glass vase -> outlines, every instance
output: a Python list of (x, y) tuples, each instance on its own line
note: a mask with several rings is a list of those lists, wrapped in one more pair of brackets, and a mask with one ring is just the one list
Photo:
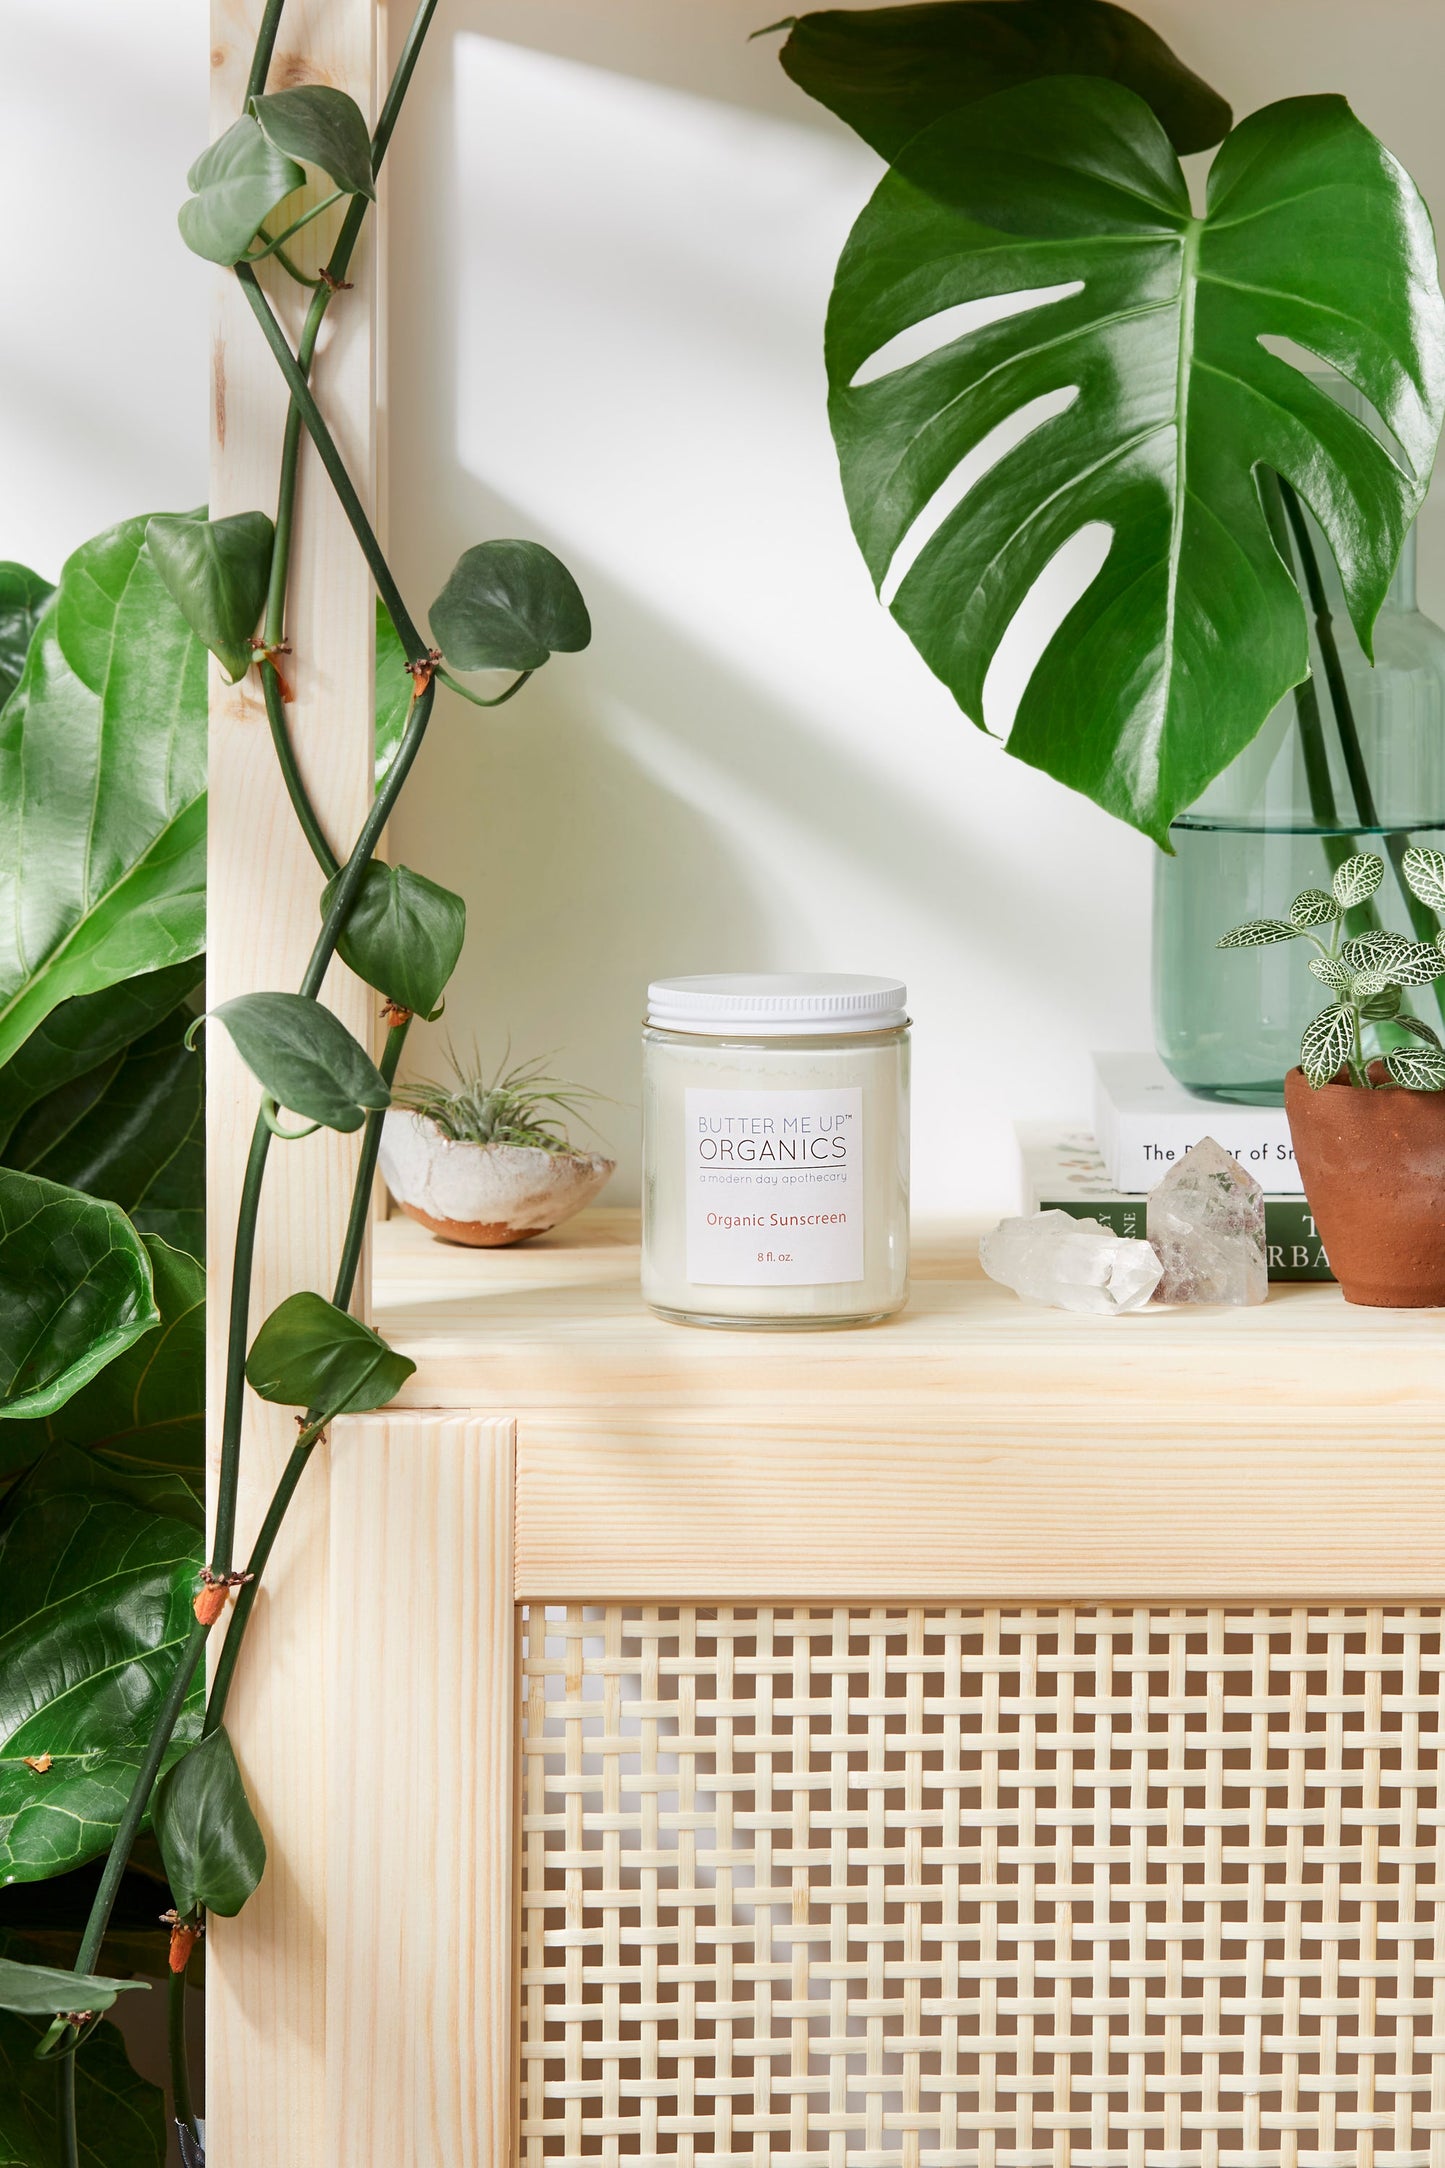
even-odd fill
[[(1314, 566), (1292, 547), (1297, 577), (1316, 570), (1323, 610), (1312, 612), (1311, 677), (1276, 706), (1258, 736), (1171, 828), (1174, 856), (1159, 855), (1155, 871), (1153, 1004), (1158, 1051), (1177, 1080), (1206, 1097), (1253, 1104), (1281, 1104), (1284, 1076), (1298, 1061), (1301, 1032), (1330, 996), (1308, 970), (1300, 942), (1220, 951), (1219, 935), (1245, 920), (1283, 916), (1298, 891), (1328, 886), (1335, 866), (1357, 848), (1377, 851), (1386, 859), (1386, 877), (1371, 904), (1348, 916), (1348, 932), (1382, 924), (1415, 939), (1433, 937), (1438, 921), (1410, 897), (1397, 867), (1411, 841), (1440, 849), (1445, 842), (1445, 634), (1416, 604), (1416, 540), (1412, 531), (1375, 629), (1374, 668), (1354, 637), (1329, 548), (1308, 514), (1298, 511)], [(1408, 997), (1414, 1013), (1441, 1027), (1436, 990), (1424, 987)], [(1396, 1026), (1373, 1027), (1375, 1052), (1402, 1039)]]

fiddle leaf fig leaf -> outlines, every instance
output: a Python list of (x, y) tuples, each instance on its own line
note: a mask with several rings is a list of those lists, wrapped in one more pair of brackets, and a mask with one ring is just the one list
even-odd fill
[(0, 706), (8, 698), (20, 676), (32, 636), (46, 601), (54, 591), (52, 584), (25, 566), (13, 561), (0, 561)]
[(0, 1418), (41, 1417), (58, 1410), (112, 1360), (161, 1321), (153, 1298), (152, 1265), (139, 1237), (119, 1208), (62, 1186), (12, 1169), (0, 1167)]
[(0, 714), (0, 1068), (58, 1004), (197, 956), (205, 940), (206, 653), (168, 593), (150, 554), (143, 517), (129, 520), (86, 543), (68, 560), (32, 641), (20, 683)]
[(1353, 1049), (1356, 1012), (1350, 1004), (1340, 1002), (1321, 1012), (1304, 1031), (1301, 1046), (1301, 1066), (1309, 1084), (1317, 1089), (1331, 1082), (1345, 1064)]
[(1410, 846), (1404, 854), (1402, 869), (1409, 887), (1419, 900), (1438, 912), (1445, 911), (1445, 853), (1419, 846)]
[(266, 1845), (247, 1795), (231, 1743), (223, 1728), (212, 1732), (187, 1751), (157, 1786), (152, 1815), (176, 1911), (184, 1917), (202, 1909), (227, 1917), (237, 1915), (261, 1881), (266, 1861)]
[[(109, 1846), (135, 1781), (149, 1737), (194, 1621), (192, 1605), (204, 1536), (186, 1521), (156, 1507), (154, 1484), (103, 1467), (88, 1453), (57, 1445), (7, 1494), (0, 1512), (0, 1883), (40, 1881), (82, 1864)], [(199, 1730), (204, 1690), (198, 1677), (192, 1685), (166, 1761), (183, 1751)], [(42, 1775), (26, 1765), (47, 1755), (51, 1763)]]
[[(158, 1325), (138, 1338), (57, 1411), (44, 1419), (10, 1425), (0, 1436), (0, 1449), (29, 1442), (28, 1460), (36, 1458), (51, 1444), (60, 1441), (104, 1455), (107, 1464), (136, 1472), (166, 1470), (200, 1481), (205, 1469), (205, 1273), (197, 1260), (150, 1234), (143, 1239), (152, 1270), (153, 1298), (161, 1316)], [(174, 1496), (170, 1509), (184, 1516), (185, 1506)]]
[(531, 671), (540, 668), (554, 652), (577, 652), (589, 645), (591, 626), (585, 602), (570, 572), (546, 546), (527, 540), (492, 540), (464, 552), (430, 610), (431, 629), (449, 664), (461, 670), (501, 669)]
[[(877, 586), (902, 573), (889, 608), (967, 715), (982, 728), (984, 683), (1000, 643), (1044, 569), (1085, 529), (1110, 534), (1102, 564), (1046, 645), (1020, 698), (1007, 749), (1164, 843), (1170, 823), (1252, 739), (1277, 701), (1308, 672), (1305, 610), (1267, 519), (1256, 472), (1283, 474), (1315, 513), (1338, 565), (1351, 618), (1365, 648), (1405, 537), (1424, 496), (1445, 404), (1445, 320), (1428, 212), (1407, 174), (1337, 96), (1293, 98), (1250, 115), (1226, 138), (1209, 174), (1204, 215), (1196, 218), (1174, 148), (1148, 105), (1116, 81), (1063, 75), (1004, 90), (939, 119), (908, 143), (907, 169), (886, 175), (852, 231), (837, 273), (826, 329), (830, 411), (851, 523)], [(1401, 458), (1321, 386), (1260, 343), (1267, 333), (1290, 338), (1345, 375), (1385, 422)], [(1025, 414), (1034, 424), (953, 506), (959, 469), (1001, 425)], [(1009, 314), (950, 337), (952, 310), (1005, 295), (1028, 295)], [(899, 362), (893, 342), (938, 318), (936, 350)]]
[(275, 151), (319, 167), (341, 191), (375, 200), (370, 134), (362, 112), (353, 97), (327, 85), (304, 85), (253, 98), (249, 109)]
[(924, 0), (924, 4), (857, 10), (829, 9), (789, 19), (790, 34), (778, 57), (796, 84), (847, 123), (890, 163), (907, 167), (906, 144), (940, 116), (1001, 90), (1049, 75), (1103, 76), (1123, 84), (1149, 102), (1180, 154), (1207, 149), (1219, 141), (1230, 125), (1230, 107), (1180, 61), (1159, 36), (1126, 10), (1097, 0)]
[(224, 1024), (244, 1062), (276, 1102), (311, 1121), (346, 1133), (361, 1128), (367, 1111), (384, 1109), (391, 1102), (388, 1088), (372, 1060), (344, 1024), (326, 1006), (297, 994), (263, 992), (233, 998), (208, 1014)]
[(1289, 911), (1290, 923), (1301, 929), (1337, 920), (1341, 915), (1339, 906), (1331, 895), (1321, 889), (1309, 889), (1296, 897)]
[(259, 227), (276, 205), (305, 183), (305, 171), (266, 135), (254, 117), (244, 114), (195, 161), (187, 177), (191, 195), (177, 216), (182, 238), (193, 253), (221, 265), (232, 266), (245, 255)]
[(415, 1369), (416, 1363), (392, 1350), (376, 1332), (312, 1291), (301, 1291), (286, 1299), (263, 1323), (247, 1357), (246, 1376), (253, 1389), (265, 1400), (312, 1411), (324, 1421), (343, 1413), (364, 1412), (387, 1404)]
[(1335, 899), (1342, 908), (1347, 909), (1366, 902), (1379, 888), (1385, 871), (1383, 859), (1375, 853), (1356, 853), (1342, 863), (1335, 871), (1332, 884)]
[[(138, 2075), (129, 2063), (120, 2031), (114, 2023), (97, 2026), (74, 2061), (76, 2113), (79, 2141), (77, 2168), (164, 2168), (168, 2157), (165, 2100), (160, 2088)], [(0, 2009), (0, 2163), (5, 2168), (55, 2168), (65, 2158), (54, 2063), (37, 2059), (37, 2050), (57, 2012), (41, 2011), (34, 2015)], [(26, 1973), (39, 1969), (20, 1960), (17, 1953), (33, 1945), (33, 1936), (0, 1933), (0, 1954)], [(100, 1981), (120, 1993), (147, 1983), (52, 1971), (49, 1976), (69, 1980), (74, 1990)], [(129, 1962), (123, 1939), (111, 1933), (105, 1943), (113, 1962)], [(80, 2003), (86, 2010), (100, 2007), (99, 1993)], [(64, 1931), (59, 1939), (63, 1947), (74, 1947), (75, 1935)]]
[[(404, 867), (393, 867), (373, 859), (338, 942), (338, 951), (350, 969), (394, 1004), (429, 1019), (438, 1013), (444, 991), (460, 955), (465, 933), (466, 909), (464, 899)], [(328, 910), (339, 875), (323, 891), (322, 916)]]
[(1249, 922), (1231, 930), (1221, 937), (1216, 945), (1220, 948), (1232, 948), (1261, 946), (1297, 938), (1300, 930), (1297, 925), (1284, 920), (1259, 920)]
[(0, 1071), (0, 1157), (6, 1152), (10, 1138), (30, 1111), (60, 1091), (123, 1057), (132, 1044), (169, 1017), (200, 981), (200, 964), (182, 962), (61, 1003), (44, 1019)]
[(152, 516), (146, 530), (151, 555), (165, 587), (193, 630), (220, 662), (232, 684), (240, 682), (252, 664), (252, 637), (265, 602), (274, 540), (273, 522), (262, 511), (243, 513), (212, 521), (203, 513)]
[(114, 1979), (97, 1975), (62, 1971), (0, 1957), (0, 2010), (36, 2017), (109, 2009), (120, 1993), (151, 1987), (148, 1981)]
[(398, 748), (412, 707), (415, 683), (406, 666), (406, 654), (384, 603), (378, 598), (376, 607), (375, 669), (374, 782), (379, 789)]
[(1351, 971), (1340, 958), (1317, 955), (1308, 959), (1308, 968), (1321, 982), (1334, 990), (1343, 990), (1349, 987), (1351, 980)]
[(1419, 1091), (1445, 1091), (1445, 1052), (1436, 1047), (1423, 1047), (1416, 1048), (1396, 1048), (1385, 1055), (1386, 1067), (1394, 1082), (1407, 1089)]

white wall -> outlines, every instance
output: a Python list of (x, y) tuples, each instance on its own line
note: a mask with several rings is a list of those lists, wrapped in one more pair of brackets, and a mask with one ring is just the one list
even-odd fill
[[(392, 851), (466, 893), (473, 927), (446, 1021), (460, 1047), (547, 1053), (615, 1098), (603, 1122), (624, 1163), (616, 1194), (634, 1191), (637, 1020), (646, 979), (660, 972), (747, 966), (894, 969), (909, 977), (917, 1020), (915, 1167), (923, 1210), (1007, 1204), (1015, 1115), (1083, 1117), (1089, 1046), (1147, 1044), (1149, 846), (979, 737), (876, 603), (846, 526), (824, 411), (819, 337), (833, 262), (877, 164), (781, 75), (773, 41), (745, 42), (770, 8), (751, 0), (444, 0), (397, 148), (392, 212), (391, 527), (408, 594), (425, 603), (463, 546), (490, 533), (539, 534), (573, 565), (592, 604), (597, 636), (587, 656), (560, 660), (493, 722), (447, 699), (396, 826)], [(0, 254), (7, 304), (0, 322), (0, 550), (54, 574), (73, 543), (126, 512), (198, 502), (204, 494), (209, 272), (187, 256), (173, 230), (187, 165), (207, 133), (205, 0), (8, 0), (0, 16)], [(1339, 88), (1444, 203), (1445, 14), (1430, 0), (1144, 1), (1141, 11), (1244, 110), (1295, 90)], [(1438, 492), (1423, 536), (1427, 605), (1445, 615)], [(418, 1065), (441, 1060), (437, 1033), (418, 1033)]]
[[(1089, 1048), (1148, 1044), (1149, 845), (976, 733), (876, 602), (847, 527), (825, 415), (820, 335), (832, 267), (878, 162), (782, 77), (774, 40), (745, 42), (769, 11), (757, 1), (457, 0), (443, 7), (420, 85), (429, 125), (405, 130), (393, 186), (392, 524), (408, 593), (429, 598), (462, 546), (493, 533), (538, 535), (573, 567), (593, 608), (595, 643), (584, 657), (558, 660), (494, 723), (447, 700), (395, 828), (394, 852), (466, 893), (472, 929), (446, 1020), (459, 1048), (548, 1054), (619, 1101), (601, 1123), (623, 1162), (616, 1194), (636, 1194), (637, 1019), (649, 975), (728, 968), (849, 968), (906, 974), (916, 1020), (915, 1171), (923, 1212), (1006, 1206), (1013, 1200), (1012, 1120), (1020, 1116), (1086, 1118)], [(1435, 103), (1445, 71), (1445, 27), (1431, 6), (1177, 0), (1141, 10), (1243, 110), (1295, 91), (1343, 87), (1432, 192), (1445, 194)], [(420, 1035), (414, 1067), (439, 1064), (441, 1029)]]
[(0, 292), (0, 558), (19, 559), (53, 579), (77, 543), (126, 515), (201, 504), (206, 491), (210, 271), (186, 252), (174, 224), (188, 167), (208, 138), (208, 24), (202, 0), (4, 0), (0, 23)]

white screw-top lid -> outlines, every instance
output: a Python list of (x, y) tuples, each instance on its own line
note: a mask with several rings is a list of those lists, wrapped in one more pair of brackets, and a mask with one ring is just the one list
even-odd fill
[(648, 988), (648, 1022), (661, 1028), (703, 1036), (794, 1036), (876, 1032), (907, 1025), (907, 986), (893, 978), (837, 973), (744, 973), (683, 976), (654, 981)]

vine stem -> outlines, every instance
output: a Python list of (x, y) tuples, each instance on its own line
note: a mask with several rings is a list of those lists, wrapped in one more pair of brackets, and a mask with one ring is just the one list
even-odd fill
[[(298, 364), (251, 272), (237, 265), (236, 275), (274, 333), (291, 397), (266, 616), (268, 646), (280, 643), (288, 578), (300, 420), (305, 420), (354, 528), (358, 515), (369, 542), (368, 562), (411, 660), (427, 655)], [(257, 1117), (240, 1198), (229, 1318), (226, 1390), (213, 1569), (229, 1571), (233, 1552), (244, 1397), (244, 1366), (257, 1221), (271, 1135), (262, 1115)], [(210, 1629), (196, 1621), (189, 1632), (110, 1847), (73, 1969), (93, 1971), (128, 1859)], [(434, 684), (428, 679), (416, 695), (398, 751), (341, 872), (299, 990), (314, 1000), (386, 823), (426, 733), (434, 702)], [(438, 0), (421, 0), (372, 139), (374, 170), (384, 155)], [(379, 1115), (373, 1136), (364, 1141), (343, 1254), (354, 1282), (372, 1180), (379, 1137)], [(264, 89), (285, 0), (267, 0), (246, 90), (248, 100)], [(66, 2168), (78, 2160), (72, 2054), (61, 2059), (60, 2121)], [(368, 200), (353, 197), (333, 254), (332, 275), (340, 283), (365, 217)], [(267, 1552), (314, 1443), (304, 1431), (292, 1456), (296, 1472), (279, 1486)], [(298, 776), (283, 713), (273, 731), (293, 802), (310, 803)], [(303, 341), (308, 371), (331, 288), (323, 283), (308, 312)], [(313, 813), (303, 824), (313, 848), (325, 838)], [(262, 668), (274, 679), (273, 662)]]
[(170, 1973), (168, 1981), (167, 2039), (174, 2119), (187, 2129), (193, 2140), (200, 2140), (191, 2091), (188, 2046), (186, 2037), (187, 1965), (182, 1971)]
[(76, 2067), (74, 2055), (67, 2054), (57, 2063), (57, 2114), (61, 2143), (61, 2168), (79, 2168), (78, 2135), (76, 2117)]

